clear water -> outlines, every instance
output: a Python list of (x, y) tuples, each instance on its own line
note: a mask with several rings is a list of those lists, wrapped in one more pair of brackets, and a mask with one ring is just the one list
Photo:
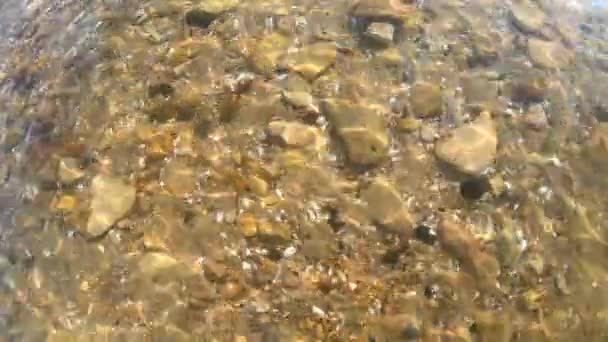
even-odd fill
[(608, 163), (608, 56), (605, 1), (387, 0), (334, 1), (312, 0), (29, 1), (5, 0), (0, 8), (0, 341), (604, 341), (608, 339), (608, 227), (606, 198)]

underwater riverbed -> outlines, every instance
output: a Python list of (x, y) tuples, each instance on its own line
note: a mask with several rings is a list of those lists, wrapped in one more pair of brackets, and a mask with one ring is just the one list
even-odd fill
[(608, 337), (608, 90), (608, 10), (604, 1), (548, 0), (102, 0), (5, 0), (0, 6), (0, 246), (0, 341), (431, 341), (606, 341)]

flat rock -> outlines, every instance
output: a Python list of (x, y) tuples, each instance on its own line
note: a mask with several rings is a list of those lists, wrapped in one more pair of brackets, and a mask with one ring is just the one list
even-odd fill
[(185, 17), (186, 21), (189, 25), (206, 28), (217, 18), (224, 13), (235, 8), (239, 4), (239, 0), (202, 0), (196, 7), (191, 9), (187, 12)]
[(418, 119), (410, 117), (400, 119), (397, 124), (397, 128), (401, 131), (406, 132), (414, 132), (418, 130), (421, 126), (421, 121)]
[(91, 187), (91, 192), (93, 197), (91, 203), (91, 213), (89, 217), (86, 230), (91, 236), (96, 237), (104, 234), (117, 221), (125, 216), (131, 209), (135, 201), (136, 190), (132, 185), (125, 183), (121, 178), (99, 174), (92, 180)]
[(74, 158), (67, 157), (61, 159), (58, 164), (58, 173), (57, 171), (59, 181), (65, 185), (73, 184), (84, 177), (85, 173), (80, 167), (78, 160)]
[(282, 94), (282, 98), (284, 102), (292, 107), (297, 110), (302, 110), (309, 113), (319, 114), (319, 108), (313, 96), (309, 92), (305, 91), (283, 91)]
[(269, 221), (265, 220), (259, 220), (257, 228), (258, 230), (257, 235), (260, 240), (266, 243), (271, 244), (283, 244), (289, 242), (291, 239), (291, 232), (288, 225), (284, 223), (274, 222)]
[(438, 237), (441, 247), (452, 257), (458, 260), (462, 265), (463, 269), (471, 274), (479, 283), (480, 288), (488, 289), (495, 287), (497, 277), (500, 271), (500, 267), (496, 258), (483, 250), (481, 245), (467, 229), (457, 223), (452, 219), (447, 217), (443, 217), (438, 226)]
[(473, 122), (454, 129), (449, 136), (441, 140), (436, 144), (435, 151), (436, 156), (442, 161), (452, 166), (461, 172), (472, 175), (479, 175), (494, 161), (497, 151), (497, 134), (495, 125), (491, 118), (489, 113), (485, 112)]
[(511, 12), (514, 24), (522, 31), (528, 33), (532, 33), (536, 32), (542, 28), (545, 23), (546, 17), (544, 13), (538, 6), (533, 3), (529, 1), (522, 1), (516, 2), (512, 5)]
[(169, 161), (163, 170), (162, 179), (165, 186), (172, 194), (179, 197), (183, 197), (193, 192), (196, 187), (196, 180), (194, 170), (184, 161), (180, 159), (174, 159)]
[(299, 74), (305, 79), (312, 82), (327, 70), (335, 63), (337, 56), (337, 49), (335, 43), (321, 42), (317, 42), (303, 47), (293, 55), (288, 57), (288, 66), (290, 70)]
[(387, 46), (393, 42), (395, 29), (393, 25), (389, 23), (374, 22), (370, 24), (367, 28), (365, 32), (365, 36), (380, 44)]
[(383, 49), (377, 52), (374, 56), (374, 60), (378, 62), (378, 64), (389, 68), (402, 66), (404, 63), (404, 59), (399, 49), (392, 47), (388, 47), (390, 48)]
[(324, 110), (336, 133), (342, 141), (348, 158), (352, 163), (360, 165), (371, 165), (376, 164), (387, 158), (389, 146), (389, 138), (387, 132), (385, 120), (373, 108), (343, 100), (329, 100), (325, 102)]
[(260, 99), (259, 96), (243, 95), (238, 101), (239, 109), (228, 108), (228, 115), (231, 116), (231, 121), (243, 126), (246, 127), (257, 125), (267, 125), (273, 117), (280, 117), (284, 118), (289, 116), (285, 107), (281, 101), (280, 95), (277, 94)]
[(403, 202), (399, 193), (391, 183), (385, 179), (380, 177), (372, 180), (360, 193), (361, 198), (367, 205), (368, 217), (375, 223), (386, 228), (392, 232), (408, 236), (410, 236), (412, 231), (412, 221), (409, 213)]
[(411, 88), (410, 103), (412, 107), (413, 114), (414, 114), (420, 117), (430, 117), (439, 115), (442, 111), (442, 97), (439, 85), (423, 82), (418, 82)]
[(207, 12), (212, 13), (222, 13), (233, 9), (239, 4), (240, 0), (204, 0), (200, 2), (199, 7)]
[(286, 121), (280, 120), (278, 121), (274, 121), (269, 124), (268, 131), (269, 135), (280, 139), (282, 144), (292, 147), (317, 149), (325, 145), (325, 140), (319, 128), (295, 121)]
[(415, 6), (405, 4), (397, 0), (360, 0), (355, 3), (350, 12), (352, 16), (364, 18), (371, 21), (398, 22), (403, 22), (407, 21), (408, 17), (415, 13)]
[(144, 254), (144, 255), (139, 262), (138, 265), (142, 273), (149, 275), (153, 275), (157, 274), (162, 271), (168, 269), (177, 265), (178, 261), (174, 258), (164, 253), (158, 252), (150, 252)]
[(261, 40), (255, 40), (251, 41), (251, 47), (252, 51), (249, 55), (249, 63), (256, 72), (266, 76), (271, 76), (277, 68), (280, 60), (286, 53), (290, 43), (287, 37), (278, 33), (273, 33), (264, 36)]
[(552, 41), (547, 41), (536, 38), (530, 38), (528, 41), (528, 54), (533, 63), (538, 67), (549, 69), (561, 69), (569, 67), (573, 61), (574, 57), (573, 53), (560, 43)]

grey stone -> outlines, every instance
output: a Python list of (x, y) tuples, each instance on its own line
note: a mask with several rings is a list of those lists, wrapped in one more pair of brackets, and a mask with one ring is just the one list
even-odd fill
[(373, 22), (367, 28), (365, 32), (365, 36), (383, 45), (389, 45), (393, 42), (394, 36), (394, 32), (395, 30), (393, 25), (389, 23)]

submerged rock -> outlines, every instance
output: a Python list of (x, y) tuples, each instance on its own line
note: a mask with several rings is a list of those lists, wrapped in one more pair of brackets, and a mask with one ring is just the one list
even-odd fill
[(271, 244), (283, 244), (289, 242), (291, 239), (291, 232), (288, 225), (284, 223), (273, 222), (266, 220), (259, 220), (257, 227), (257, 235), (260, 240), (266, 243)]
[(572, 52), (565, 47), (560, 42), (547, 41), (536, 38), (532, 38), (528, 40), (528, 53), (533, 63), (539, 67), (549, 69), (561, 69), (569, 67), (573, 61), (574, 57)]
[(136, 190), (132, 185), (125, 183), (121, 178), (99, 174), (92, 180), (91, 187), (91, 192), (93, 197), (91, 203), (91, 213), (88, 220), (86, 231), (89, 235), (96, 237), (105, 233), (116, 222), (127, 214), (131, 209), (135, 201)]
[(492, 190), (492, 185), (491, 187), (490, 181), (487, 176), (483, 175), (478, 177), (472, 177), (465, 180), (460, 184), (460, 193), (462, 197), (468, 200), (475, 200), (479, 199), (486, 193)]
[(472, 66), (480, 65), (483, 66), (490, 66), (496, 62), (499, 57), (499, 53), (498, 48), (500, 41), (500, 35), (484, 34), (474, 34), (471, 40), (473, 55), (469, 59), (469, 64)]
[(523, 119), (524, 123), (529, 127), (536, 130), (542, 130), (548, 128), (549, 124), (547, 116), (543, 107), (541, 104), (534, 104), (529, 107), (528, 111), (524, 114)]
[(280, 120), (278, 121), (274, 121), (269, 124), (268, 131), (270, 136), (280, 139), (282, 144), (292, 147), (317, 149), (325, 145), (325, 141), (320, 130), (318, 128), (295, 121), (292, 122)]
[(480, 110), (490, 110), (494, 109), (498, 95), (498, 82), (489, 79), (479, 74), (472, 74), (462, 78), (462, 83), (463, 93), (465, 97), (466, 103), (474, 109)]
[(154, 275), (167, 269), (176, 266), (178, 263), (178, 261), (172, 257), (164, 253), (158, 252), (149, 252), (144, 255), (139, 262), (139, 267), (142, 273), (149, 275)]
[(418, 82), (411, 88), (410, 103), (412, 107), (413, 114), (422, 117), (430, 117), (439, 115), (442, 111), (442, 97), (439, 85), (423, 82)]
[(393, 42), (394, 36), (394, 32), (395, 30), (392, 24), (388, 23), (382, 23), (376, 22), (370, 24), (367, 28), (365, 32), (365, 36), (370, 39), (376, 42), (385, 46), (389, 45)]
[(252, 41), (251, 52), (249, 55), (249, 62), (254, 70), (256, 72), (265, 76), (271, 76), (276, 70), (278, 68), (279, 62), (286, 53), (290, 43), (287, 37), (278, 33), (273, 33), (265, 36), (260, 40)]
[(214, 13), (210, 13), (204, 10), (197, 8), (187, 11), (185, 18), (187, 24), (193, 26), (204, 28), (207, 28), (220, 14)]
[(324, 110), (336, 133), (340, 138), (345, 148), (348, 159), (355, 164), (366, 166), (376, 164), (380, 162), (388, 157), (389, 139), (386, 129), (386, 124), (384, 119), (377, 113), (372, 108), (343, 100), (326, 100)]
[(400, 119), (397, 124), (397, 128), (401, 131), (406, 132), (414, 132), (420, 128), (421, 124), (420, 120), (411, 117), (407, 117), (407, 118)]
[(257, 235), (258, 229), (258, 221), (254, 215), (247, 213), (242, 213), (237, 219), (237, 225), (241, 233), (246, 237), (253, 237)]
[(510, 85), (510, 95), (513, 100), (523, 102), (541, 102), (548, 92), (548, 83), (542, 71), (535, 69), (527, 70), (523, 75), (519, 75)]
[(77, 202), (75, 197), (74, 196), (66, 195), (61, 195), (63, 196), (56, 197), (51, 204), (51, 209), (57, 211), (61, 212), (62, 211), (68, 212), (73, 210), (76, 206)]
[(203, 28), (207, 28), (214, 20), (224, 13), (238, 6), (239, 0), (203, 0), (198, 6), (190, 10), (186, 14), (185, 19), (187, 24)]
[(85, 173), (80, 167), (78, 160), (74, 158), (67, 157), (60, 160), (58, 164), (58, 178), (60, 182), (66, 185), (72, 184), (77, 181), (84, 177)]
[(315, 114), (319, 114), (319, 108), (313, 96), (309, 92), (303, 91), (283, 91), (282, 94), (282, 98), (284, 102), (292, 107), (297, 110), (302, 110), (308, 113)]
[(422, 242), (428, 245), (434, 245), (437, 241), (437, 235), (434, 229), (427, 225), (423, 224), (416, 226), (414, 230), (414, 236), (417, 240)]
[(497, 134), (495, 125), (489, 113), (484, 112), (478, 119), (471, 123), (457, 128), (452, 131), (451, 135), (441, 140), (436, 144), (435, 153), (440, 160), (454, 167), (461, 172), (472, 175), (479, 175), (494, 161), (497, 151)]
[(376, 178), (369, 183), (360, 193), (362, 200), (366, 202), (367, 206), (368, 215), (371, 221), (394, 233), (409, 237), (412, 232), (412, 220), (409, 213), (396, 189), (386, 179), (380, 178)]
[(447, 217), (443, 217), (440, 222), (438, 228), (438, 237), (441, 247), (452, 257), (458, 260), (461, 264), (464, 270), (468, 272), (479, 281), (479, 285), (483, 288), (494, 288), (500, 269), (500, 265), (494, 256), (484, 251), (481, 245), (475, 238), (466, 228), (461, 226), (452, 219)]
[(515, 2), (511, 9), (511, 14), (515, 25), (522, 31), (528, 33), (532, 33), (536, 32), (542, 28), (545, 23), (546, 17), (543, 11), (536, 5), (529, 1), (525, 0), (523, 1)]
[(415, 6), (411, 4), (407, 4), (403, 1), (395, 0), (362, 0), (360, 1), (356, 1), (350, 12), (352, 16), (365, 19), (371, 21), (401, 23), (407, 22), (408, 18), (415, 13)]
[(185, 161), (178, 159), (174, 159), (168, 162), (163, 171), (162, 179), (165, 186), (173, 195), (180, 197), (186, 196), (194, 191), (196, 187), (196, 180), (194, 171)]
[(292, 56), (289, 56), (287, 62), (290, 70), (299, 74), (308, 81), (313, 81), (316, 79), (327, 70), (335, 63), (337, 56), (337, 51), (335, 43), (317, 42), (303, 47)]

